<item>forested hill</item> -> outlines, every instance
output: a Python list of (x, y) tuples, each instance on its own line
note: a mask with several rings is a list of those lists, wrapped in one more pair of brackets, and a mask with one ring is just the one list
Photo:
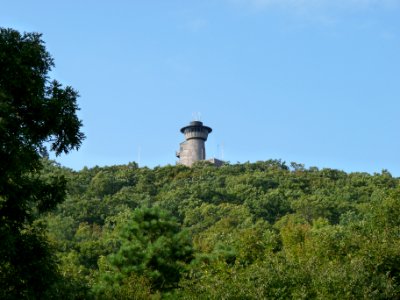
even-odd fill
[(272, 160), (255, 163), (229, 164), (217, 168), (203, 161), (193, 167), (175, 166), (140, 168), (134, 163), (118, 166), (85, 168), (77, 173), (46, 160), (42, 178), (64, 175), (67, 180), (68, 198), (52, 211), (42, 215), (38, 222), (44, 221), (48, 225), (50, 242), (55, 248), (60, 270), (68, 285), (59, 288), (60, 297), (76, 298), (123, 299), (171, 298), (176, 299), (382, 299), (398, 299), (400, 295), (400, 180), (386, 171), (379, 174), (349, 173), (332, 169), (305, 168), (300, 164), (293, 163), (289, 166), (280, 161)]

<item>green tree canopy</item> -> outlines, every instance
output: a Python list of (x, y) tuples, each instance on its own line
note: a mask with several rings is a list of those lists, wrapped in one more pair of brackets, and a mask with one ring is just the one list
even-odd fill
[(47, 146), (58, 155), (79, 147), (84, 137), (80, 131), (81, 123), (76, 114), (78, 93), (71, 87), (62, 87), (56, 80), (50, 81), (48, 74), (55, 63), (46, 49), (39, 33), (21, 33), (12, 29), (0, 28), (0, 230), (0, 239), (2, 243), (0, 249), (0, 298), (42, 297), (56, 276), (51, 276), (54, 271), (48, 246), (42, 229), (33, 222), (38, 213), (48, 210), (64, 199), (66, 182), (62, 176), (40, 177), (41, 159), (47, 152)]
[(143, 275), (150, 279), (154, 287), (158, 289), (167, 289), (173, 287), (178, 283), (185, 265), (191, 260), (193, 251), (190, 237), (186, 231), (182, 231), (179, 223), (165, 211), (155, 207), (137, 209), (133, 212), (132, 216), (122, 228), (120, 233), (121, 245), (116, 254), (110, 256), (110, 261), (114, 268), (115, 280), (120, 280), (133, 274)]

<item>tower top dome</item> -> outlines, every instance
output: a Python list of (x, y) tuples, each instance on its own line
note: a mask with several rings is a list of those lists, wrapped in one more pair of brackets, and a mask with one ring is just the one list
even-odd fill
[(200, 121), (193, 121), (187, 126), (183, 127), (180, 129), (181, 133), (185, 133), (185, 131), (196, 128), (207, 131), (207, 134), (212, 132), (212, 128), (208, 127), (209, 126), (204, 126), (202, 122)]

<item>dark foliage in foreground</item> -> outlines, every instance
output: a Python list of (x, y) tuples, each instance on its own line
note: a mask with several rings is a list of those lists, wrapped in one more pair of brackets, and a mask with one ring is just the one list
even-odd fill
[(65, 198), (66, 180), (56, 173), (41, 174), (41, 157), (47, 154), (46, 144), (58, 155), (79, 147), (84, 136), (80, 131), (81, 123), (76, 114), (78, 108), (76, 103), (77, 92), (70, 87), (62, 88), (58, 82), (49, 80), (48, 75), (54, 62), (46, 50), (40, 34), (32, 33), (21, 34), (16, 30), (0, 28), (0, 243), (0, 299), (31, 299), (51, 297), (52, 292), (58, 289), (57, 285), (63, 278), (58, 272), (54, 256), (46, 236), (43, 224), (36, 220), (40, 214), (52, 209)]

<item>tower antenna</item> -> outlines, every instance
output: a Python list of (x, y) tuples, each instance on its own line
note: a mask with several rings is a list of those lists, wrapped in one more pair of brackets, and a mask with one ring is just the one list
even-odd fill
[(199, 112), (194, 112), (193, 111), (192, 116), (193, 121), (201, 121), (201, 113)]
[(138, 167), (140, 166), (141, 154), (141, 146), (139, 146), (138, 149), (137, 157), (137, 161)]

